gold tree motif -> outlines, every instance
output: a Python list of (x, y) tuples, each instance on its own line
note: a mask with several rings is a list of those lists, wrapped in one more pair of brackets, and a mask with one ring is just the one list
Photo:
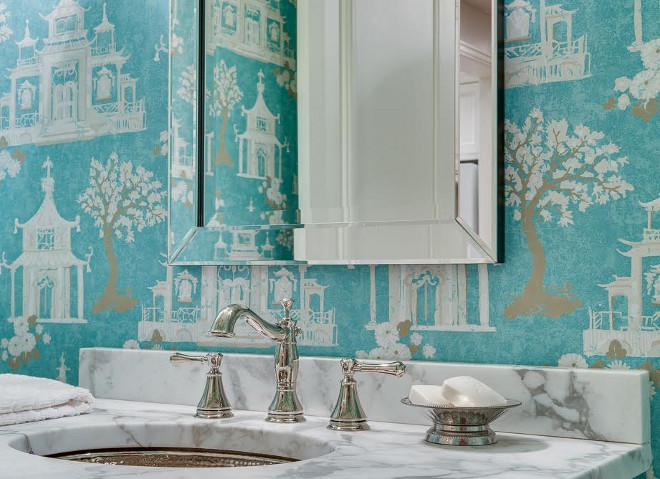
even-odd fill
[(546, 254), (537, 230), (542, 223), (554, 222), (563, 227), (573, 224), (573, 210), (583, 212), (595, 203), (602, 204), (624, 197), (634, 188), (619, 175), (619, 171), (627, 162), (627, 158), (619, 155), (619, 146), (605, 140), (603, 132), (594, 131), (581, 124), (570, 130), (566, 119), (545, 121), (541, 110), (533, 109), (521, 127), (508, 120), (505, 121), (505, 204), (514, 208), (514, 220), (522, 222), (522, 230), (532, 258), (532, 270), (528, 281), (521, 294), (504, 310), (507, 318), (536, 315), (555, 317), (574, 311), (582, 303), (573, 297), (569, 285), (554, 292), (543, 286), (546, 267)]
[(215, 165), (222, 164), (232, 166), (233, 162), (227, 151), (225, 137), (229, 120), (234, 109), (243, 96), (243, 93), (238, 85), (237, 78), (237, 71), (236, 66), (228, 67), (224, 60), (221, 60), (219, 65), (214, 67), (213, 76), (213, 85), (211, 90), (206, 90), (206, 96), (209, 101), (209, 112), (213, 117), (220, 118), (220, 125), (218, 141), (220, 146), (219, 150), (215, 156), (214, 161)]
[(154, 174), (140, 166), (134, 168), (131, 161), (120, 162), (117, 154), (113, 151), (105, 165), (92, 158), (90, 168), (90, 186), (77, 198), (81, 208), (93, 218), (95, 226), (99, 228), (109, 266), (109, 276), (102, 296), (98, 299), (93, 308), (94, 313), (113, 310), (119, 312), (124, 312), (132, 308), (137, 302), (130, 294), (124, 295), (117, 290), (118, 276), (118, 264), (113, 242), (114, 238), (130, 243), (134, 242), (136, 229), (140, 233), (145, 227), (154, 225), (165, 220), (167, 212), (161, 203), (167, 198), (160, 182), (154, 179)]

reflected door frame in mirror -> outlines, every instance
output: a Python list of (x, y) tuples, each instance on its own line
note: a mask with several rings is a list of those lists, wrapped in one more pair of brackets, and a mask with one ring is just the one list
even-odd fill
[[(299, 169), (301, 221), (305, 228), (295, 231), (295, 258), (314, 264), (393, 264), (492, 263), (501, 258), (498, 224), (501, 213), (501, 184), (498, 179), (498, 105), (498, 15), (495, 0), (298, 0)], [(473, 104), (473, 126), (480, 129), (480, 138), (461, 138), (461, 122), (466, 130), (469, 104)], [(465, 194), (472, 176), (472, 198)], [(469, 202), (475, 203), (470, 214)]]

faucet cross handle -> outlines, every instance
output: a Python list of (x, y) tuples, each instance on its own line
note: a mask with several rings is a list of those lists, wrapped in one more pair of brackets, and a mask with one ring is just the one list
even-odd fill
[(191, 361), (203, 363), (209, 362), (210, 368), (207, 375), (205, 388), (201, 399), (198, 404), (196, 416), (201, 418), (218, 419), (233, 417), (230, 404), (227, 398), (224, 390), (220, 368), (223, 356), (221, 353), (210, 353), (203, 355), (190, 355), (177, 352), (170, 356), (170, 361), (174, 363), (189, 362)]
[(401, 361), (387, 362), (375, 362), (361, 361), (351, 358), (345, 358), (340, 361), (343, 377), (337, 402), (331, 416), (328, 428), (339, 431), (358, 431), (371, 429), (367, 423), (367, 417), (361, 405), (357, 389), (357, 382), (354, 378), (354, 374), (358, 372), (365, 372), (386, 374), (401, 377), (405, 372), (405, 366)]
[(293, 305), (295, 301), (293, 299), (289, 298), (285, 298), (280, 301), (280, 303), (284, 310), (284, 319), (290, 319), (290, 312)]

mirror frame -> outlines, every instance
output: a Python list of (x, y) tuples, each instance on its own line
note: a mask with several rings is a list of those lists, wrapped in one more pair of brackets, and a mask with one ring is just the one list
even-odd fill
[[(460, 155), (455, 154), (454, 178), (454, 221), (445, 223), (454, 231), (458, 230), (482, 257), (468, 258), (440, 258), (421, 261), (395, 260), (316, 261), (276, 260), (265, 259), (245, 261), (207, 259), (207, 258), (190, 259), (185, 253), (193, 248), (196, 239), (223, 231), (239, 229), (293, 229), (356, 228), (351, 223), (329, 224), (313, 224), (263, 225), (210, 227), (204, 226), (204, 204), (205, 134), (197, 134), (193, 161), (196, 165), (194, 207), (186, 213), (172, 209), (171, 180), (173, 142), (172, 137), (172, 54), (168, 54), (170, 77), (168, 105), (169, 116), (168, 121), (168, 188), (170, 198), (168, 204), (168, 264), (178, 266), (203, 265), (276, 265), (299, 264), (319, 265), (376, 264), (470, 264), (499, 263), (504, 261), (504, 246), (503, 159), (504, 78), (503, 63), (503, 19), (499, 0), (490, 0), (492, 9), (491, 22), (491, 54), (493, 122), (491, 126), (492, 141), (492, 163), (493, 173), (491, 182), (493, 202), (491, 206), (492, 224), (492, 246), (486, 245), (476, 232), (459, 216), (459, 191)], [(196, 16), (197, 33), (196, 56), (197, 86), (197, 109), (195, 119), (198, 132), (204, 131), (205, 119), (205, 96), (198, 93), (205, 90), (206, 50), (204, 46), (206, 31), (206, 0), (197, 0), (197, 7), (192, 14)], [(460, 144), (459, 91), (460, 58), (461, 54), (460, 27), (455, 29), (455, 89), (454, 93), (455, 119), (455, 152), (458, 153)], [(173, 214), (191, 226), (179, 241), (172, 241), (171, 223)], [(453, 3), (456, 13), (456, 25), (460, 25), (460, 0), (444, 0)], [(355, 0), (340, 0), (345, 9)], [(385, 223), (365, 223), (364, 227), (383, 226)], [(172, 39), (172, 15), (170, 15), (169, 35)], [(170, 0), (170, 9), (177, 3)]]

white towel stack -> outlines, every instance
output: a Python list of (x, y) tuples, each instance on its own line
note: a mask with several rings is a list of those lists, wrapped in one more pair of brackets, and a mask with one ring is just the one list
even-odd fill
[(51, 419), (82, 414), (90, 411), (93, 405), (94, 398), (88, 390), (68, 385), (55, 380), (12, 374), (0, 374), (0, 426)]

